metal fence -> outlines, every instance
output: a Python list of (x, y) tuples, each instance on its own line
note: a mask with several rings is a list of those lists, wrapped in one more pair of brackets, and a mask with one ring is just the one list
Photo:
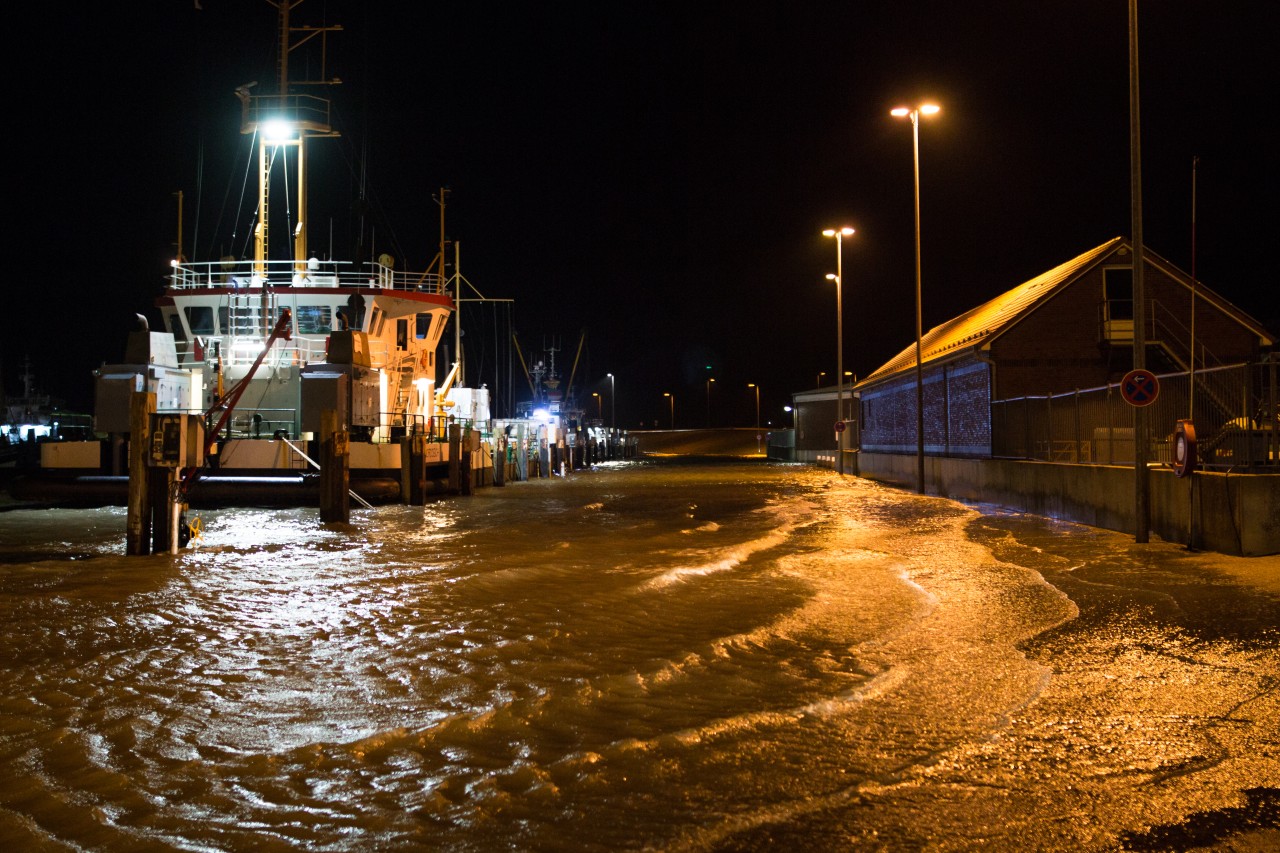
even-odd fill
[[(1213, 470), (1280, 470), (1280, 363), (1272, 360), (1259, 364), (1229, 366), (1196, 371), (1193, 384), (1188, 373), (1159, 375), (1159, 395), (1145, 410), (1151, 462), (1171, 462), (1171, 440), (1179, 420), (1188, 419), (1194, 421), (1201, 467)], [(1015, 398), (992, 402), (992, 440), (994, 457), (1088, 464), (1134, 464), (1134, 408), (1123, 399), (1118, 384), (1057, 395)]]

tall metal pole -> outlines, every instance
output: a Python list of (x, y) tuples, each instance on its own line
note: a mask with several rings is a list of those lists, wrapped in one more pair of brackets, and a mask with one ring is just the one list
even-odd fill
[(611, 430), (616, 428), (616, 395), (615, 378), (613, 374), (609, 372), (608, 376), (611, 386), (611, 422), (610, 426)]
[[(842, 305), (842, 237), (856, 232), (851, 227), (824, 230), (824, 236), (835, 236), (837, 251), (837, 271), (834, 276), (828, 275), (827, 278), (835, 280), (837, 300), (837, 395), (836, 422), (841, 425), (836, 429), (836, 469), (839, 474), (844, 474), (844, 442), (843, 425), (846, 419), (843, 390), (844, 375), (843, 366), (843, 328)], [(819, 373), (819, 380), (823, 374)]]
[[(1145, 299), (1142, 220), (1138, 29), (1137, 0), (1129, 0), (1129, 34), (1131, 207), (1133, 271), (1134, 328), (1133, 339), (1133, 366), (1135, 370), (1145, 369), (1146, 329), (1146, 303)], [(1135, 451), (1135, 541), (1140, 544), (1149, 542), (1149, 493), (1147, 419), (1145, 407), (1134, 407)]]
[(913, 132), (914, 215), (915, 227), (915, 320), (916, 346), (916, 397), (917, 431), (917, 491), (921, 494), (925, 493), (923, 388), (922, 369), (922, 294), (919, 155), (919, 109), (913, 109), (910, 114)]

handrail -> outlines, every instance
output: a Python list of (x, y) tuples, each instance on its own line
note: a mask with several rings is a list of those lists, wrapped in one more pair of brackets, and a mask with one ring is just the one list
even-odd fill
[[(276, 288), (361, 288), (446, 294), (445, 282), (440, 274), (397, 271), (376, 261), (358, 265), (348, 262), (311, 259), (307, 261), (283, 260), (257, 262), (250, 260), (229, 260), (209, 262), (174, 262), (171, 266), (170, 287), (177, 290), (213, 288), (243, 289)], [(258, 271), (265, 266), (265, 275)]]
[[(281, 440), (303, 459), (314, 467), (317, 471), (321, 470), (320, 465), (289, 440), (282, 437)], [(354, 490), (349, 488), (347, 493), (360, 503), (367, 509), (373, 509), (372, 505), (359, 496)]]

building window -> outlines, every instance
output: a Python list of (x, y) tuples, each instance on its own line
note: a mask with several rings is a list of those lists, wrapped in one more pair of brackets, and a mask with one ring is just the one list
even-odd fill
[(1103, 296), (1106, 308), (1106, 315), (1108, 320), (1133, 320), (1133, 267), (1109, 267), (1103, 269)]

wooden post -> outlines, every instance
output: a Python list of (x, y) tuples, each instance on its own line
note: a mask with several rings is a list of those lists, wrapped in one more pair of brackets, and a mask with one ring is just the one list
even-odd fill
[(156, 410), (156, 395), (152, 392), (134, 392), (130, 402), (129, 484), (128, 498), (126, 555), (146, 555), (150, 553), (151, 528), (151, 497), (148, 485), (149, 474), (148, 455), (150, 436), (150, 415)]
[(414, 437), (411, 433), (400, 437), (398, 441), (401, 451), (400, 482), (401, 503), (412, 504), (412, 443)]
[(152, 466), (148, 470), (148, 488), (151, 504), (152, 554), (176, 553), (175, 542), (173, 536), (176, 520), (176, 513), (174, 501), (174, 490), (177, 480), (177, 468)]
[(427, 495), (426, 472), (426, 455), (427, 435), (416, 433), (409, 437), (407, 449), (408, 457), (408, 503), (415, 506), (425, 505)]
[(346, 431), (338, 429), (337, 413), (333, 410), (325, 410), (321, 415), (320, 445), (321, 449), (320, 493), (320, 516), (322, 521), (348, 523), (350, 516), (350, 481), (349, 474), (348, 435)]
[(472, 447), (473, 443), (472, 439), (474, 434), (469, 427), (464, 440), (460, 442), (459, 465), (459, 482), (462, 495), (470, 495), (473, 491), (473, 483), (472, 462), (473, 452)]
[(462, 487), (461, 483), (460, 470), (462, 450), (461, 435), (461, 426), (455, 422), (448, 425), (448, 440), (449, 458), (448, 462), (449, 482), (449, 488), (452, 493), (459, 493)]

